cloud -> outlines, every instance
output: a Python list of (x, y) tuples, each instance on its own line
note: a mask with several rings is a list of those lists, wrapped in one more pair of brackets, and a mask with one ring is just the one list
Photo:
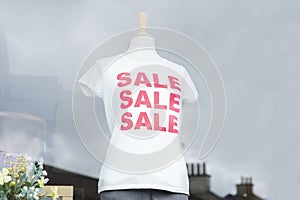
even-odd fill
[[(81, 147), (72, 122), (70, 95), (75, 75), (82, 61), (95, 46), (112, 35), (137, 26), (137, 12), (146, 11), (149, 15), (149, 25), (167, 27), (183, 32), (194, 38), (205, 47), (219, 67), (225, 83), (228, 99), (228, 112), (223, 134), (215, 149), (206, 159), (212, 178), (214, 192), (224, 194), (234, 191), (234, 184), (238, 182), (241, 175), (253, 175), (256, 193), (268, 199), (293, 199), (300, 184), (299, 163), (297, 159), (299, 155), (299, 115), (300, 86), (299, 82), (300, 20), (298, 9), (300, 4), (297, 0), (286, 1), (280, 0), (270, 1), (214, 1), (167, 1), (161, 2), (121, 1), (52, 1), (1, 1), (0, 12), (0, 26), (7, 39), (7, 48), (11, 72), (22, 74), (42, 74), (56, 76), (65, 89), (65, 98), (59, 106), (57, 128), (54, 138), (54, 146), (47, 149), (56, 166), (98, 177), (98, 163)], [(87, 171), (79, 160), (83, 158), (93, 166)], [(194, 160), (195, 151), (190, 151), (187, 156)], [(65, 159), (57, 154), (57, 149), (69, 159)]]

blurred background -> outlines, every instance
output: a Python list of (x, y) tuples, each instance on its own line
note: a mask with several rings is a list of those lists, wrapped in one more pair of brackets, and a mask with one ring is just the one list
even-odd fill
[[(72, 112), (72, 90), (76, 75), (82, 62), (97, 45), (111, 36), (130, 29), (137, 28), (137, 14), (142, 11), (149, 13), (148, 26), (170, 28), (181, 32), (193, 38), (206, 49), (219, 68), (225, 84), (228, 101), (228, 110), (224, 130), (218, 143), (209, 156), (204, 160), (211, 175), (211, 189), (221, 197), (235, 192), (235, 184), (239, 182), (241, 176), (253, 177), (255, 192), (262, 198), (275, 200), (288, 199), (297, 199), (297, 192), (300, 186), (300, 122), (300, 83), (299, 79), (300, 69), (300, 16), (299, 12), (300, 2), (296, 0), (230, 0), (190, 1), (168, 0), (162, 1), (114, 0), (108, 1), (84, 0), (45, 0), (41, 1), (33, 0), (0, 0), (0, 150), (17, 153), (28, 152), (44, 160), (47, 165), (79, 175), (97, 179), (101, 165), (85, 149), (80, 141), (75, 128)], [(193, 146), (185, 156), (188, 162), (199, 162)]]

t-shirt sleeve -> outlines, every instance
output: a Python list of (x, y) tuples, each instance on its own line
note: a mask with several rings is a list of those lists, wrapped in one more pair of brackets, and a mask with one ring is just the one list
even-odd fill
[(187, 69), (183, 69), (183, 79), (184, 77), (183, 84), (183, 92), (182, 90), (183, 96), (183, 101), (188, 102), (192, 102), (196, 101), (198, 97), (198, 93), (196, 88), (194, 84), (194, 83), (186, 70)]
[(101, 85), (102, 75), (101, 65), (101, 61), (100, 59), (96, 61), (93, 66), (89, 68), (87, 72), (83, 74), (83, 75), (78, 81), (80, 89), (81, 89), (85, 96), (91, 96), (96, 95), (100, 97), (102, 97), (102, 89), (100, 88), (102, 84)]

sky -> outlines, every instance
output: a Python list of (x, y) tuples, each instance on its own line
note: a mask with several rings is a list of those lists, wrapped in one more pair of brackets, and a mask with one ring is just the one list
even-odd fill
[[(212, 190), (221, 196), (235, 192), (235, 184), (240, 182), (240, 176), (253, 176), (254, 192), (264, 198), (272, 200), (289, 199), (297, 199), (296, 195), (300, 184), (300, 144), (300, 122), (300, 82), (298, 76), (300, 72), (300, 16), (299, 11), (300, 2), (296, 0), (231, 0), (189, 1), (169, 0), (163, 1), (113, 0), (109, 1), (75, 0), (14, 1), (0, 0), (0, 32), (6, 39), (9, 68), (11, 73), (18, 74), (55, 76), (63, 87), (62, 102), (58, 107), (56, 131), (53, 136), (53, 144), (47, 149), (48, 157), (54, 165), (93, 177), (98, 177), (100, 165), (82, 146), (76, 133), (72, 116), (71, 103), (73, 82), (80, 65), (90, 52), (100, 43), (114, 35), (137, 27), (137, 14), (142, 11), (148, 13), (148, 26), (170, 28), (181, 32), (191, 37), (204, 47), (217, 65), (223, 78), (227, 96), (227, 112), (225, 125), (220, 139), (214, 149), (205, 160), (209, 172), (212, 176)], [(186, 157), (191, 161), (197, 161), (193, 147)]]

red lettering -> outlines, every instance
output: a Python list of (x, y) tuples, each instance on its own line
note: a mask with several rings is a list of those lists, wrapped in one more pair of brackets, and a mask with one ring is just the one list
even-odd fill
[(172, 76), (168, 76), (170, 84), (170, 87), (173, 89), (177, 89), (175, 90), (181, 91), (179, 83), (179, 79), (175, 77)]
[(178, 125), (177, 122), (178, 118), (176, 116), (172, 115), (170, 115), (169, 118), (169, 132), (174, 133), (178, 133), (178, 130), (173, 127)]
[(133, 102), (132, 98), (129, 96), (132, 94), (130, 90), (125, 90), (121, 92), (120, 95), (120, 99), (123, 101), (127, 102), (127, 104), (123, 103), (121, 103), (120, 107), (124, 109), (125, 108), (127, 108), (131, 106)]
[(139, 116), (136, 123), (135, 129), (140, 129), (141, 126), (147, 127), (148, 130), (152, 130), (152, 127), (150, 121), (146, 112), (141, 112), (139, 115)]
[(165, 132), (166, 131), (166, 127), (160, 127), (159, 124), (159, 114), (158, 113), (154, 113), (154, 130), (163, 131)]
[(161, 93), (157, 92), (154, 92), (154, 108), (161, 109), (167, 109), (167, 106), (165, 105), (159, 105), (159, 94)]
[(132, 128), (133, 124), (132, 120), (128, 117), (132, 117), (132, 114), (128, 112), (125, 112), (122, 116), (122, 123), (128, 124), (125, 126), (126, 125), (121, 125), (121, 128), (119, 129), (124, 130), (128, 130)]
[(148, 87), (151, 87), (151, 83), (150, 82), (145, 74), (146, 73), (141, 72), (140, 71), (137, 75), (134, 85), (139, 86), (140, 84), (144, 84)]
[(126, 72), (123, 72), (117, 75), (117, 80), (123, 81), (125, 82), (119, 82), (117, 85), (120, 87), (122, 87), (130, 84), (131, 82), (130, 73)]
[[(178, 119), (177, 117), (173, 115), (169, 115), (169, 118), (168, 131), (167, 128), (163, 126), (160, 126), (160, 114), (158, 113), (154, 113), (153, 122), (154, 130), (159, 131), (168, 132), (177, 134), (179, 133), (178, 128)], [(148, 129), (148, 130), (152, 130), (152, 125), (146, 112), (140, 112), (137, 120), (134, 129), (139, 129), (142, 127), (144, 127)], [(133, 123), (132, 118), (131, 120), (132, 114), (129, 112), (125, 112), (122, 116), (122, 121), (121, 130), (127, 130), (132, 129), (133, 125)]]
[(151, 103), (149, 99), (146, 91), (142, 90), (140, 90), (135, 104), (134, 107), (140, 107), (141, 103), (142, 104), (147, 106), (147, 108), (151, 108)]
[(161, 84), (159, 83), (158, 74), (153, 74), (154, 86), (154, 87), (159, 88), (167, 88), (167, 84)]
[[(153, 97), (150, 102), (148, 94), (145, 90), (141, 90), (137, 87), (138, 93), (135, 100), (130, 89), (120, 91), (120, 108), (125, 109), (133, 106), (136, 107), (142, 107), (166, 110), (168, 109), (177, 113), (180, 113), (181, 109), (181, 95), (174, 93), (169, 93), (169, 103), (164, 105), (164, 100), (159, 91), (149, 91)], [(152, 119), (148, 116), (147, 112), (141, 112), (133, 119), (133, 114), (129, 112), (125, 112), (121, 117), (121, 123), (120, 130), (139, 129), (144, 128), (149, 130), (153, 130), (172, 133), (178, 134), (179, 132), (178, 122), (179, 118), (175, 115), (168, 115), (168, 125), (162, 124), (160, 117), (163, 117), (157, 112), (153, 113)], [(118, 87), (122, 87), (127, 86), (134, 83), (134, 86), (138, 86), (142, 85), (142, 86), (158, 88), (170, 88), (176, 90), (181, 91), (179, 78), (169, 75), (168, 78), (168, 83), (159, 82), (160, 75), (152, 72), (152, 80), (148, 78), (145, 72), (137, 72), (135, 80), (131, 78), (131, 74), (128, 72), (122, 72), (117, 75)], [(149, 80), (153, 81), (153, 85)]]
[(175, 105), (179, 105), (180, 101), (179, 102), (180, 98), (180, 95), (172, 93), (170, 93), (170, 107), (169, 109), (179, 113), (180, 111), (180, 109), (173, 106)]

